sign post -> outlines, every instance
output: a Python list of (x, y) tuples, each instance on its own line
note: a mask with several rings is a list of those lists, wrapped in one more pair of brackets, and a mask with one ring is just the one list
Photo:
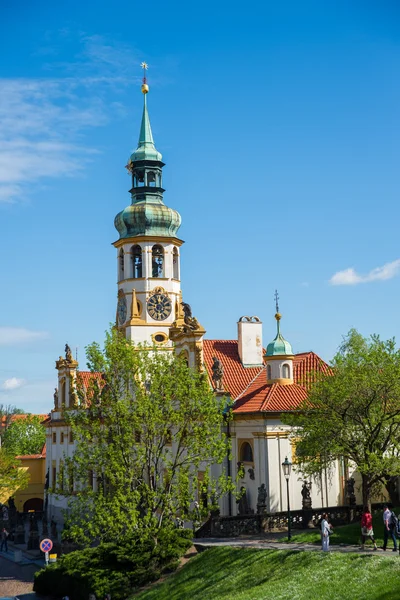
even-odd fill
[(45, 538), (40, 543), (40, 550), (45, 553), (45, 561), (46, 567), (49, 563), (49, 553), (53, 547), (53, 543), (51, 539)]

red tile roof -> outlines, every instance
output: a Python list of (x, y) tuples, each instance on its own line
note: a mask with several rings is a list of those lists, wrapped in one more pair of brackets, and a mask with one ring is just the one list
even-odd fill
[(102, 381), (102, 374), (99, 372), (82, 371), (78, 371), (77, 374), (78, 379), (79, 379), (81, 384), (82, 384), (87, 390), (96, 378), (99, 382)]
[(24, 460), (28, 459), (38, 459), (45, 458), (46, 456), (46, 443), (45, 443), (42, 449), (41, 453), (37, 454), (27, 455), (20, 455), (15, 458)]
[(331, 370), (328, 365), (313, 352), (303, 353), (295, 355), (293, 363), (294, 383), (289, 385), (273, 384), (266, 384), (266, 375), (264, 367), (246, 368), (242, 366), (238, 352), (238, 344), (236, 340), (204, 340), (204, 358), (208, 374), (211, 380), (213, 357), (216, 356), (221, 362), (224, 369), (223, 383), (225, 391), (229, 392), (233, 400), (236, 400), (233, 413), (274, 412), (278, 412), (291, 410), (307, 397), (306, 384), (313, 380), (312, 374), (318, 371), (327, 373)]
[[(16, 421), (22, 419), (26, 419), (26, 418), (31, 416), (38, 417), (44, 420), (49, 416), (46, 414), (37, 414), (25, 413), (23, 414), (15, 414), (11, 415), (11, 416), (10, 422)], [(0, 426), (7, 423), (7, 421), (10, 417), (6, 415), (4, 415), (0, 417)]]

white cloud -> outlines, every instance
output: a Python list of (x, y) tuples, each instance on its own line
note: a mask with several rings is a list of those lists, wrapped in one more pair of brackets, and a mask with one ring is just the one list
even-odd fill
[(43, 339), (48, 337), (48, 333), (43, 331), (34, 331), (23, 328), (13, 327), (0, 327), (0, 345), (7, 346), (28, 343), (35, 340), (39, 339)]
[(387, 280), (396, 276), (400, 270), (400, 259), (398, 259), (379, 267), (375, 268), (365, 275), (358, 274), (352, 267), (338, 272), (333, 275), (330, 280), (330, 285), (353, 285), (381, 280)]
[(17, 389), (21, 387), (25, 384), (25, 380), (20, 378), (12, 377), (13, 378), (6, 379), (1, 386), (1, 389), (4, 390), (8, 391)]
[(30, 79), (0, 79), (0, 203), (14, 202), (21, 199), (37, 184), (46, 179), (62, 176), (74, 176), (83, 170), (95, 151), (87, 146), (82, 135), (90, 128), (102, 126), (116, 114), (114, 94), (124, 85), (133, 83), (132, 64), (140, 63), (129, 47), (106, 43), (101, 37), (81, 35), (79, 39), (80, 51), (73, 63), (52, 63), (45, 65), (48, 70), (57, 70), (57, 77)]

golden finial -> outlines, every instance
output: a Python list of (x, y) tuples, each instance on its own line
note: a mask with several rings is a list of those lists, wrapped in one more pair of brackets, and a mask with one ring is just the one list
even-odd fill
[(279, 312), (279, 306), (278, 302), (279, 300), (279, 296), (277, 290), (275, 290), (275, 296), (274, 294), (275, 299), (276, 309), (275, 319), (279, 322), (281, 318), (281, 314)]
[(147, 94), (149, 90), (149, 87), (147, 83), (146, 72), (148, 69), (148, 65), (147, 63), (143, 61), (140, 66), (143, 70), (143, 76), (141, 90), (143, 94)]

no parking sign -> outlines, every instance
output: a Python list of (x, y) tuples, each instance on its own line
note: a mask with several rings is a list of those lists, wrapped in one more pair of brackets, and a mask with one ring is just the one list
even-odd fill
[(40, 548), (42, 552), (46, 553), (50, 552), (53, 546), (53, 544), (52, 540), (45, 538), (40, 543)]

